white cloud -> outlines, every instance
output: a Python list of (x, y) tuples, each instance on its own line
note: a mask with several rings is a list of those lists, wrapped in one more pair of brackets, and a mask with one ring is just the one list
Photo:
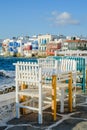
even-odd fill
[(59, 12), (53, 11), (52, 14), (52, 19), (54, 22), (54, 24), (59, 25), (70, 25), (68, 24), (72, 25), (76, 25), (79, 24), (79, 21), (72, 18), (71, 14), (67, 12), (57, 13)]

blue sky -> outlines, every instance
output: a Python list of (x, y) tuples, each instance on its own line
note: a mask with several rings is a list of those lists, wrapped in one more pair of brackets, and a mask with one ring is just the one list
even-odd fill
[(0, 0), (0, 38), (11, 38), (14, 36), (21, 36), (30, 35), (28, 36), (39, 34), (44, 34), (48, 33), (53, 34), (75, 35), (82, 35), (87, 36), (87, 0)]

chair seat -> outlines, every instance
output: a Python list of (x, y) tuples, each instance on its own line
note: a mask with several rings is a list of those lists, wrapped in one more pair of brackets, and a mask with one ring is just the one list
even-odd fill
[[(39, 95), (39, 90), (37, 89), (25, 89), (18, 92), (20, 95), (21, 95), (33, 97), (37, 97), (38, 99)], [(46, 94), (45, 90), (43, 93), (42, 91), (43, 96), (47, 95)]]

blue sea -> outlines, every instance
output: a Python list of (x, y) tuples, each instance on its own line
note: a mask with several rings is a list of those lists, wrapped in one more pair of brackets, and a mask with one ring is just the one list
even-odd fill
[(30, 62), (28, 61), (32, 62), (33, 61), (34, 62), (38, 60), (35, 58), (24, 58), (10, 57), (0, 57), (0, 88), (7, 87), (15, 86), (15, 66), (12, 64), (15, 63), (18, 61)]

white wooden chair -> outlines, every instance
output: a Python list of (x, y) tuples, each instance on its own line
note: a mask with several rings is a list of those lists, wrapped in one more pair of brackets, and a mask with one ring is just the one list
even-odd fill
[[(65, 99), (64, 98), (62, 95), (64, 92), (62, 88), (63, 88), (65, 89), (66, 88), (66, 84), (64, 82), (63, 84), (60, 82), (61, 80), (59, 80), (60, 78), (58, 74), (59, 71), (60, 73), (60, 70), (58, 70), (58, 62), (56, 60), (52, 60), (40, 59), (37, 63), (27, 62), (18, 62), (15, 64), (16, 68), (16, 117), (19, 118), (20, 116), (20, 108), (23, 108), (38, 112), (38, 123), (41, 124), (42, 124), (43, 120), (42, 121), (43, 114), (42, 114), (45, 109), (51, 106), (52, 100), (52, 75), (55, 74), (56, 74), (58, 80), (56, 80), (62, 84), (62, 87), (60, 85), (60, 87), (58, 82), (57, 91), (57, 95), (61, 94), (61, 98), (57, 97), (62, 101), (59, 102), (63, 103), (61, 102)], [(27, 89), (25, 86), (22, 90), (20, 86), (24, 84), (26, 86), (27, 84)], [(61, 112), (63, 112), (64, 106), (62, 103), (61, 106)], [(21, 100), (21, 95), (24, 99), (23, 101), (19, 101)], [(47, 81), (46, 78), (51, 79)], [(62, 73), (65, 73), (64, 69)], [(65, 79), (65, 78), (63, 79), (64, 81)], [(63, 78), (63, 75), (62, 76)]]

